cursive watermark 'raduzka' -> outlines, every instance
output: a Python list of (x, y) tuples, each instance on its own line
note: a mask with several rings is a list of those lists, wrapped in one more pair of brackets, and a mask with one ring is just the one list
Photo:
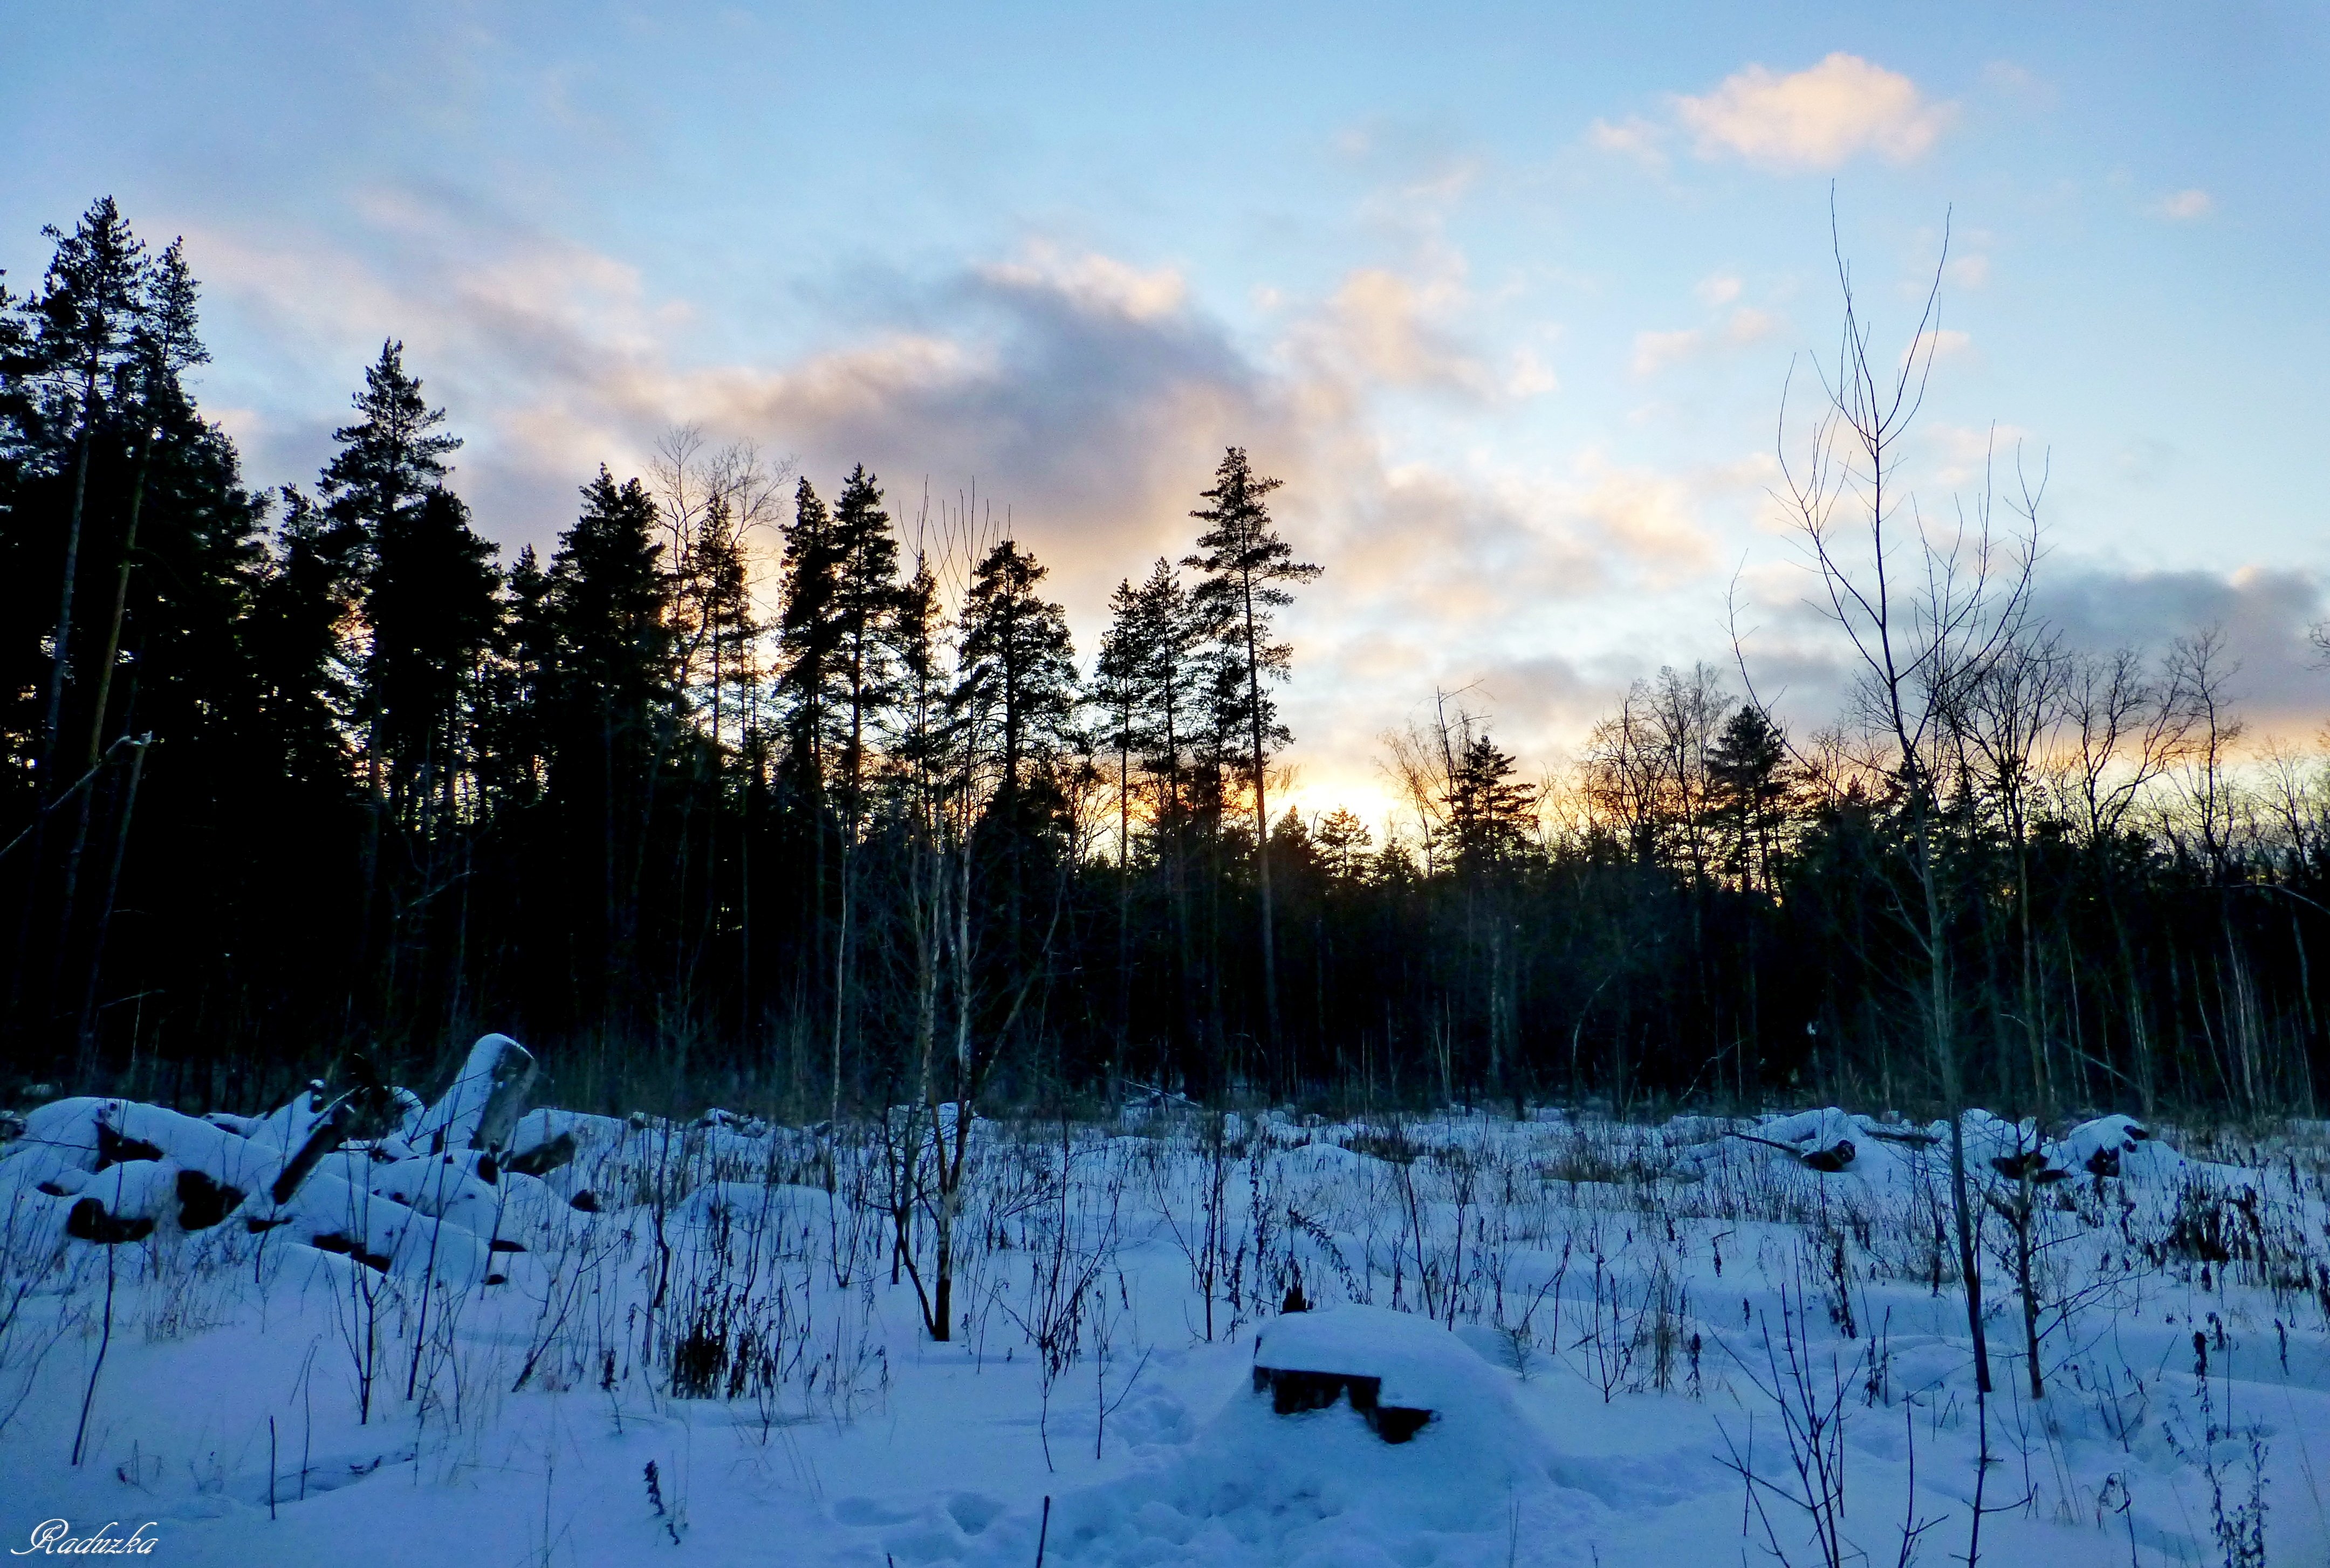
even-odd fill
[(33, 1527), (27, 1546), (11, 1549), (11, 1555), (48, 1554), (150, 1554), (159, 1539), (145, 1533), (156, 1527), (155, 1520), (140, 1524), (130, 1536), (118, 1536), (110, 1534), (118, 1527), (118, 1521), (110, 1521), (89, 1536), (73, 1537), (69, 1521), (53, 1517)]

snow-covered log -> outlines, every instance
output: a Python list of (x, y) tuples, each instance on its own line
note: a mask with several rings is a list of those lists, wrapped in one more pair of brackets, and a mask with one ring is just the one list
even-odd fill
[(1486, 1365), (1450, 1330), (1421, 1316), (1367, 1306), (1345, 1305), (1324, 1310), (1290, 1313), (1274, 1319), (1258, 1337), (1252, 1376), (1255, 1392), (1271, 1393), (1274, 1411), (1282, 1415), (1327, 1409), (1345, 1400), (1387, 1443), (1405, 1442), (1447, 1410), (1473, 1407), (1491, 1391), (1501, 1394)]

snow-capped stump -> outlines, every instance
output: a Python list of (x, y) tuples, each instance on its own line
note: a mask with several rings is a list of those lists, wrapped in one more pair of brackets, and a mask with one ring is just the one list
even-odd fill
[(1252, 1379), (1255, 1392), (1270, 1393), (1274, 1412), (1286, 1416), (1331, 1407), (1348, 1397), (1350, 1405), (1386, 1442), (1402, 1443), (1452, 1408), (1467, 1404), (1466, 1393), (1489, 1371), (1484, 1363), (1449, 1330), (1423, 1317), (1371, 1307), (1345, 1305), (1283, 1316), (1265, 1327), (1258, 1338)]
[(494, 1033), (478, 1039), (459, 1074), (442, 1099), (421, 1113), (406, 1118), (403, 1136), (415, 1146), (437, 1152), (463, 1147), (496, 1150), (506, 1146), (521, 1116), (536, 1075), (536, 1061), (520, 1044), (505, 1034)]

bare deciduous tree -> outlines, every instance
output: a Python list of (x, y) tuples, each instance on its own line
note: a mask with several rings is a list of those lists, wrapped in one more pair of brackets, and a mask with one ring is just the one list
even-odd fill
[(1943, 799), (1952, 758), (1963, 739), (1967, 686), (2028, 628), (2042, 480), (2023, 479), (2004, 506), (2012, 524), (1997, 525), (1989, 464), (1982, 488), (1946, 520), (1928, 516), (1902, 472), (1908, 439), (1924, 405), (1939, 331), (1939, 289), (1947, 252), (1946, 229), (1930, 286), (1907, 348), (1890, 362), (1873, 343), (1833, 219), (1833, 244), (1842, 296), (1842, 326), (1833, 366), (1816, 365), (1822, 395), (1808, 426), (1792, 425), (1784, 391), (1777, 444), (1783, 478), (1777, 494), (1818, 581), (1820, 607), (1844, 634), (1856, 671), (1857, 720), (1886, 746), (1888, 769), (1909, 832), (1911, 885), (1895, 907), (1920, 965), (1920, 1009), (1939, 1098), (1951, 1111), (1950, 1196), (1978, 1390), (1991, 1392), (1975, 1208), (1969, 1194), (1960, 1110), (1965, 1109), (1954, 992), (1950, 890), (1942, 863)]

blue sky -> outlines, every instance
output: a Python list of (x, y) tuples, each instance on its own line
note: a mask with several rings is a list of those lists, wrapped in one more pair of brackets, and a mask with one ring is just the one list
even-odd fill
[(2227, 624), (2259, 727), (2303, 739), (2330, 704), (2330, 679), (2306, 666), (2301, 628), (2325, 611), (2330, 543), (2316, 473), (2330, 401), (2321, 261), (2330, 251), (2330, 14), (2318, 7), (1243, 7), (26, 5), (6, 0), (0, 70), (0, 264), (22, 285), (44, 258), (37, 230), (110, 191), (147, 236), (184, 233), (208, 303), (204, 401), (240, 438), (255, 483), (310, 477), (365, 361), (393, 334), (468, 440), (457, 482), (497, 541), (549, 543), (598, 460), (630, 473), (676, 421), (795, 458), (824, 486), (865, 459), (905, 508), (977, 484), (1046, 560), (1087, 647), (1108, 587), (1188, 542), (1186, 514), (1227, 441), (1283, 477), (1286, 530), (1328, 572), (1289, 619), (1298, 675), (1286, 698), (1307, 799), (1372, 793), (1378, 738), (1444, 687), (1470, 687), (1511, 746), (1551, 765), (1634, 676), (1727, 652), (1722, 606), (1737, 572), (1762, 657), (1809, 715), (1825, 704), (1831, 644), (1800, 608), (1806, 585), (1771, 516), (1775, 414), (1793, 356), (1833, 345), (1831, 189), (1864, 306), (1901, 342), (1950, 223), (1935, 389), (1909, 468), (1930, 505), (1967, 491), (1985, 444), (2047, 464), (2048, 602), (2077, 639), (2100, 645)]

